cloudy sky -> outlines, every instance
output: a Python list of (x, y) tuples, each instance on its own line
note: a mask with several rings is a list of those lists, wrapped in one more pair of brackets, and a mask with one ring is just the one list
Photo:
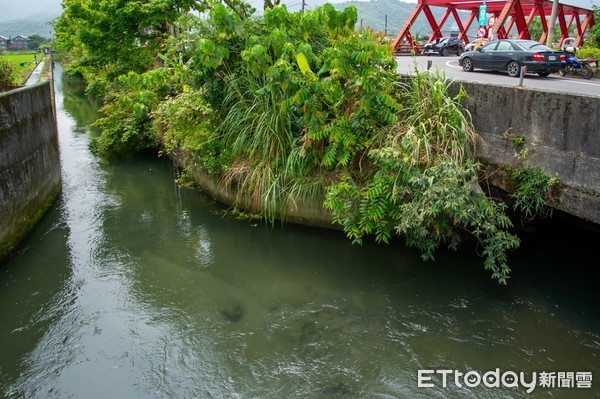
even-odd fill
[[(61, 13), (61, 0), (0, 0), (0, 20), (7, 20), (23, 18), (42, 15), (50, 15), (55, 16)], [(561, 0), (561, 3), (574, 5), (591, 9), (592, 5), (600, 6), (600, 0)], [(301, 2), (301, 0), (281, 0), (287, 5), (294, 5)], [(253, 3), (262, 4), (262, 0), (254, 0)], [(407, 0), (405, 2), (416, 3), (418, 0)], [(338, 2), (344, 0), (329, 0), (333, 2)], [(311, 0), (305, 0), (310, 6)]]

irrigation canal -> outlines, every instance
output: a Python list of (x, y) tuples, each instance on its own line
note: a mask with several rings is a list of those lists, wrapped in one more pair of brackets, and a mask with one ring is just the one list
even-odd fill
[[(525, 234), (521, 248), (510, 255), (512, 276), (507, 287), (498, 286), (484, 270), (471, 242), (457, 253), (440, 251), (435, 262), (422, 262), (417, 252), (399, 245), (381, 246), (368, 242), (361, 246), (352, 245), (340, 232), (294, 226), (272, 227), (228, 217), (221, 206), (197, 191), (181, 188), (174, 183), (176, 173), (168, 159), (144, 156), (107, 162), (92, 156), (87, 145), (96, 132), (88, 126), (97, 116), (96, 109), (84, 96), (79, 85), (61, 76), (61, 67), (57, 63), (55, 87), (63, 179), (62, 196), (15, 254), (0, 266), (0, 398), (257, 398), (261, 399), (302, 398), (600, 398), (600, 331), (597, 258), (598, 236), (553, 222), (542, 223), (535, 234)], [(434, 370), (524, 372), (529, 382), (533, 372), (555, 373), (554, 387), (537, 386), (529, 395), (524, 387), (458, 387), (450, 377), (445, 388), (440, 374), (431, 374), (433, 387), (418, 387), (419, 369)], [(573, 383), (574, 388), (558, 388), (558, 382)], [(582, 381), (592, 375), (591, 389)]]

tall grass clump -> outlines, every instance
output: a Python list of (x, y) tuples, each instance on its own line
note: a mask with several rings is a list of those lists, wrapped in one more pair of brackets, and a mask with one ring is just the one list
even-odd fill
[(400, 100), (403, 105), (403, 125), (407, 128), (405, 140), (414, 142), (414, 152), (412, 156), (427, 165), (442, 159), (460, 163), (473, 158), (474, 144), (474, 131), (468, 111), (461, 106), (461, 101), (467, 94), (461, 89), (455, 97), (450, 96), (448, 90), (448, 81), (439, 73), (421, 73), (417, 72), (413, 79), (400, 84)]

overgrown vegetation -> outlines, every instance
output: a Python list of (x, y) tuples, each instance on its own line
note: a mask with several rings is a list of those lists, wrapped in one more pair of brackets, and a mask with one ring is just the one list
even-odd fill
[(401, 114), (403, 120), (390, 130), (381, 146), (368, 152), (373, 164), (366, 180), (359, 182), (357, 178), (348, 174), (330, 188), (325, 205), (331, 209), (337, 222), (343, 225), (348, 237), (359, 243), (365, 234), (374, 234), (377, 241), (388, 242), (394, 233), (404, 237), (406, 245), (418, 247), (424, 259), (433, 259), (435, 251), (442, 243), (455, 250), (461, 240), (461, 231), (468, 231), (479, 240), (485, 260), (484, 265), (498, 281), (505, 283), (510, 270), (507, 263), (506, 252), (519, 246), (518, 238), (506, 231), (513, 225), (505, 213), (505, 205), (488, 199), (477, 188), (477, 166), (471, 158), (472, 132), (470, 124), (459, 104), (463, 91), (454, 99), (448, 95), (446, 82), (438, 76), (418, 73), (416, 78), (402, 87), (401, 100), (406, 106)]
[[(353, 242), (360, 243), (367, 234), (386, 244), (397, 236), (420, 250), (424, 259), (433, 259), (436, 249), (443, 245), (455, 250), (466, 233), (478, 240), (485, 267), (498, 282), (506, 283), (509, 273), (507, 253), (519, 245), (504, 205), (484, 196), (477, 183), (479, 165), (472, 159), (473, 133), (468, 114), (459, 104), (464, 92), (453, 98), (447, 93), (448, 81), (442, 76), (419, 72), (414, 80), (399, 83), (389, 42), (369, 29), (355, 30), (356, 11), (352, 6), (341, 12), (328, 5), (302, 13), (289, 13), (284, 5), (266, 9), (263, 17), (253, 17), (249, 5), (231, 0), (221, 4), (168, 0), (152, 0), (141, 10), (134, 1), (110, 2), (89, 2), (82, 0), (65, 0), (66, 11), (56, 24), (57, 43), (68, 55), (71, 73), (83, 75), (89, 83), (88, 90), (104, 98), (103, 117), (97, 123), (103, 133), (93, 146), (104, 156), (150, 148), (177, 152), (240, 193), (234, 206), (273, 222), (301, 200), (326, 206)], [(191, 7), (208, 13), (208, 18), (199, 18), (184, 12)]]
[(172, 93), (169, 78), (169, 71), (165, 68), (157, 68), (141, 74), (132, 71), (124, 75), (120, 75), (111, 85), (110, 89), (105, 98), (105, 104), (102, 110), (104, 116), (94, 123), (102, 130), (102, 135), (92, 142), (94, 149), (104, 155), (133, 152), (139, 151), (148, 148), (157, 148), (158, 144), (152, 132), (152, 114), (157, 108), (160, 100)]

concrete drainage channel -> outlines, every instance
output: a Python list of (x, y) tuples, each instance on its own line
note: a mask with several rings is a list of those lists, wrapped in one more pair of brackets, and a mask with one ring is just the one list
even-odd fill
[(30, 86), (38, 82), (40, 78), (40, 76), (45, 64), (45, 60), (43, 58), (40, 62), (32, 72), (28, 78), (25, 83), (25, 86)]

